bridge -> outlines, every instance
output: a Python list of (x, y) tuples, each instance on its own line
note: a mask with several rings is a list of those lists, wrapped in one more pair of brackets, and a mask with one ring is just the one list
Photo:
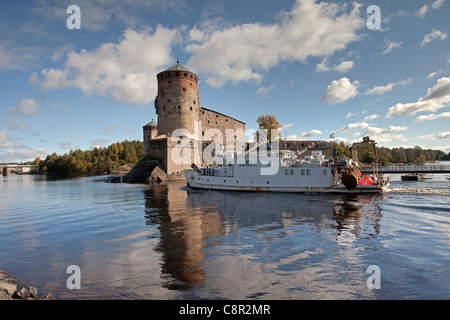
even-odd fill
[[(444, 165), (438, 164), (440, 165), (414, 165), (380, 166), (378, 168), (378, 174), (399, 174), (416, 173), (439, 174), (446, 173), (450, 173), (450, 165)], [(374, 168), (370, 167), (362, 167), (358, 169), (365, 173), (372, 173)]]
[(7, 176), (10, 174), (11, 170), (16, 170), (21, 173), (27, 173), (29, 172), (36, 167), (35, 165), (17, 164), (0, 164), (0, 168), (2, 173), (3, 173), (3, 176)]

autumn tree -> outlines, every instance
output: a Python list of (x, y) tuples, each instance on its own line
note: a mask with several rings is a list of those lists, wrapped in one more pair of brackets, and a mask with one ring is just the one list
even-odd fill
[[(281, 135), (280, 131), (279, 130), (282, 126), (280, 122), (278, 122), (278, 121), (274, 115), (265, 115), (263, 114), (257, 118), (258, 128), (258, 129), (267, 130), (267, 131), (266, 135), (269, 142), (273, 139), (280, 139)], [(272, 136), (272, 130), (278, 130), (277, 136), (273, 137)]]

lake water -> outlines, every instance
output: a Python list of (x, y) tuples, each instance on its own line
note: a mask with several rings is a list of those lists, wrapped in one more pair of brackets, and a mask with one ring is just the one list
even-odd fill
[[(433, 175), (431, 180), (420, 182), (401, 182), (399, 176), (391, 175), (391, 192), (380, 195), (277, 194), (206, 191), (188, 191), (182, 181), (154, 185), (114, 184), (104, 183), (104, 177), (87, 177), (71, 179), (49, 179), (44, 176), (18, 175), (0, 178), (0, 268), (19, 280), (19, 285), (35, 285), (43, 295), (49, 291), (58, 299), (299, 299), (450, 299), (450, 182), (442, 175)], [(66, 282), (70, 274), (66, 272), (70, 265), (79, 266), (81, 289), (68, 289)], [(380, 289), (368, 289), (367, 280), (373, 275), (366, 270), (373, 265), (378, 266)]]

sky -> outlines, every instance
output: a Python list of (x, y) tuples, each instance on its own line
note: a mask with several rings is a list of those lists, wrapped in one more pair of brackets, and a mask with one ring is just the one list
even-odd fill
[[(377, 0), (351, 2), (310, 0), (128, 0), (32, 0), (22, 1), (2, 0), (0, 7), (0, 162), (27, 161), (53, 153), (63, 154), (75, 149), (86, 150), (125, 140), (142, 140), (142, 126), (157, 118), (153, 102), (156, 95), (158, 73), (176, 64), (177, 54), (181, 64), (199, 76), (200, 105), (246, 122), (246, 129), (257, 129), (256, 119), (262, 114), (273, 114), (283, 126), (282, 138), (303, 140), (326, 140), (333, 132), (336, 139), (350, 144), (367, 136), (388, 148), (418, 146), (450, 152), (450, 1), (436, 0), (385, 1)], [(72, 5), (78, 6), (80, 13), (67, 9)]]

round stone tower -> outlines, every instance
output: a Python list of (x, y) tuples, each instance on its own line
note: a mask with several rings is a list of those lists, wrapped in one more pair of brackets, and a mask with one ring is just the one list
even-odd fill
[(155, 102), (156, 115), (158, 113), (158, 135), (166, 134), (170, 135), (175, 129), (187, 129), (192, 137), (195, 139), (194, 134), (194, 122), (201, 119), (200, 112), (201, 114), (200, 101), (198, 87), (198, 79), (197, 75), (178, 63), (170, 68), (161, 72), (157, 75), (158, 85), (158, 93)]

